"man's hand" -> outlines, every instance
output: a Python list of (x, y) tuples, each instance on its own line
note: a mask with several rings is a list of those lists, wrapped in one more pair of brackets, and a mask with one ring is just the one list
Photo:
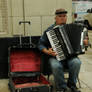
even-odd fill
[(48, 51), (48, 55), (56, 56), (57, 55), (55, 51), (54, 52), (52, 48), (49, 48)]
[(88, 40), (86, 39), (83, 41), (85, 46), (88, 46)]
[(88, 37), (86, 37), (83, 41), (84, 45), (87, 46), (88, 46)]
[(52, 56), (56, 56), (57, 55), (55, 51), (54, 52), (52, 48), (48, 48), (50, 49), (43, 49), (42, 51), (47, 54)]

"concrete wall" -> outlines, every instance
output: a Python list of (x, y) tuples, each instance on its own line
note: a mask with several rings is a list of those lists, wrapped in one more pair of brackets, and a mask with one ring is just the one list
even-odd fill
[[(3, 8), (5, 9), (0, 8), (0, 20), (5, 19), (6, 22), (2, 21), (0, 21), (0, 28), (1, 28), (0, 32), (0, 36), (7, 36), (20, 35), (33, 35), (31, 36), (41, 35), (46, 28), (50, 25), (54, 23), (54, 13), (57, 8), (65, 8), (68, 12), (68, 23), (72, 21), (72, 0), (0, 0), (1, 3), (3, 3)], [(21, 21), (25, 21), (24, 20), (26, 21), (30, 21), (32, 23), (30, 24), (23, 24), (19, 25), (20, 20)], [(2, 24), (7, 24), (4, 27), (6, 27), (6, 31), (5, 28), (3, 28)], [(3, 16), (5, 17), (3, 19), (2, 15)], [(5, 31), (4, 32), (1, 31), (3, 30)], [(6, 35), (3, 33), (5, 32), (6, 34)], [(3, 15), (2, 14), (3, 11)]]

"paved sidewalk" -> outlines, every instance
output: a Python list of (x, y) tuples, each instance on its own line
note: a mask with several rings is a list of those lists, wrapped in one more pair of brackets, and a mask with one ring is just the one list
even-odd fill
[[(87, 54), (81, 55), (79, 57), (82, 62), (80, 73), (79, 78), (80, 78), (81, 86), (80, 90), (83, 92), (92, 92), (92, 48), (88, 48), (88, 51), (85, 53)], [(0, 82), (0, 92), (10, 92), (8, 88), (8, 79), (1, 79)], [(90, 39), (91, 45), (92, 43), (92, 31), (89, 32)], [(50, 77), (51, 80), (49, 81), (53, 82), (53, 76)]]

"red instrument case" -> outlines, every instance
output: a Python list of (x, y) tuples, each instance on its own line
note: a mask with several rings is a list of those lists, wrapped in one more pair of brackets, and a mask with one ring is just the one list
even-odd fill
[(22, 48), (18, 47), (20, 48), (16, 47), (17, 48), (12, 47), (14, 48), (9, 48), (9, 87), (11, 91), (12, 92), (51, 92), (52, 90), (52, 86), (49, 81), (47, 81), (45, 77), (41, 74), (41, 65), (40, 52), (35, 48)]

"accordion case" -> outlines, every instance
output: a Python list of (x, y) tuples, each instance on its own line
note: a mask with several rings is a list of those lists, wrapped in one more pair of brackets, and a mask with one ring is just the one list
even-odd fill
[(10, 88), (11, 92), (44, 92), (42, 91), (47, 92), (51, 92), (52, 88), (52, 86), (49, 81), (47, 81), (45, 77), (42, 75), (40, 71), (41, 71), (40, 68), (41, 70), (40, 66), (41, 68), (41, 63), (39, 51), (35, 48), (9, 48), (9, 82), (8, 86), (9, 84), (9, 90)]

